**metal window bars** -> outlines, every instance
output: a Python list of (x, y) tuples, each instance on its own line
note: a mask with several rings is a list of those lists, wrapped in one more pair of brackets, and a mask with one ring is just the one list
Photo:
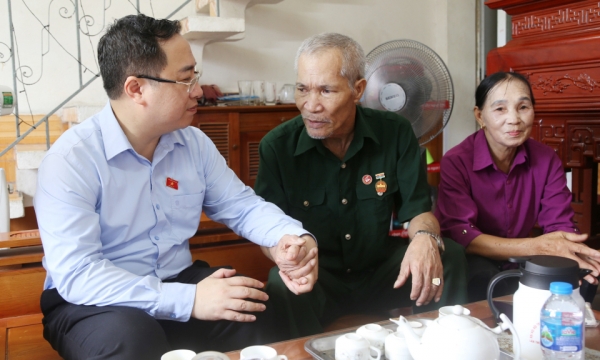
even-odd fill
[[(72, 13), (64, 6), (59, 9), (60, 16), (64, 18), (74, 17), (77, 47), (77, 56), (73, 55), (66, 51), (72, 57), (78, 62), (79, 88), (56, 106), (51, 111), (21, 135), (20, 128), (20, 120), (17, 99), (19, 92), (17, 80), (23, 85), (23, 91), (27, 95), (27, 86), (38, 82), (40, 78), (27, 84), (26, 78), (31, 76), (31, 68), (26, 65), (20, 65), (17, 69), (15, 61), (18, 56), (18, 46), (13, 23), (12, 0), (7, 0), (10, 47), (5, 43), (0, 42), (4, 47), (8, 48), (8, 57), (0, 50), (0, 64), (5, 63), (10, 59), (13, 72), (13, 92), (14, 100), (17, 105), (14, 110), (16, 131), (16, 139), (6, 148), (0, 152), (1, 157), (44, 122), (46, 133), (46, 147), (50, 149), (50, 136), (48, 119), (57, 111), (98, 78), (99, 74), (93, 72), (82, 63), (81, 44), (80, 32), (89, 38), (98, 35), (105, 28), (106, 11), (111, 5), (111, 0), (104, 0), (102, 29), (94, 34), (90, 33), (89, 28), (94, 22), (94, 18), (84, 12), (82, 0), (70, 0), (73, 5)], [(60, 43), (50, 31), (50, 17), (45, 25), (29, 8), (24, 0), (21, 0), (40, 24), (44, 36), (51, 37), (62, 47)], [(169, 19), (193, 0), (186, 0), (164, 18)], [(88, 71), (95, 75), (86, 82), (83, 82), (83, 74)], [(136, 0), (135, 11), (140, 14), (140, 1)], [(50, 50), (44, 51), (42, 45), (42, 65), (43, 57)], [(84, 16), (79, 14), (80, 7)], [(49, 1), (49, 10), (53, 0)], [(85, 24), (85, 31), (81, 26)], [(132, 4), (131, 0), (127, 0)]]

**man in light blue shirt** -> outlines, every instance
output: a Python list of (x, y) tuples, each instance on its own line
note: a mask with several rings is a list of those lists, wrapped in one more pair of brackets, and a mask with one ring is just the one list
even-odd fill
[(315, 240), (298, 222), (288, 217), (278, 207), (264, 201), (238, 179), (208, 137), (190, 124), (196, 111), (198, 97), (202, 95), (190, 45), (179, 34), (179, 22), (132, 15), (116, 21), (99, 42), (98, 55), (102, 78), (110, 101), (101, 112), (62, 135), (48, 152), (39, 169), (38, 187), (34, 202), (45, 254), (43, 262), (47, 275), (41, 302), (44, 319), (44, 336), (65, 359), (154, 359), (172, 348), (223, 351), (276, 340), (280, 330), (275, 322), (270, 322), (267, 294), (260, 290), (264, 285), (257, 280), (235, 275), (235, 270), (210, 268), (202, 261), (192, 262), (188, 241), (197, 229), (201, 212), (233, 229), (237, 234), (263, 246), (263, 252), (280, 267), (282, 279), (294, 293), (310, 292), (317, 278), (317, 252)]

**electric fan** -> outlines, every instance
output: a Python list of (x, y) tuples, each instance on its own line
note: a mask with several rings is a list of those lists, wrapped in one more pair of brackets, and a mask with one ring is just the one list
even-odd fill
[(401, 115), (411, 122), (414, 131), (420, 145), (424, 145), (440, 134), (450, 118), (454, 100), (452, 80), (449, 71), (439, 56), (427, 46), (419, 42), (411, 40), (395, 40), (379, 45), (366, 55), (366, 73), (367, 85), (362, 100), (362, 105), (370, 108), (395, 112)]

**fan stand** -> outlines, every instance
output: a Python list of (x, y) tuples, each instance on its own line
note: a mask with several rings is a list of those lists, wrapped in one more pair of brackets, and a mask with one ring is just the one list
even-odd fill
[[(438, 195), (438, 190), (437, 186), (431, 185), (428, 181), (428, 185), (430, 190), (430, 196), (432, 204), (431, 212), (434, 213), (435, 211)], [(425, 170), (427, 174), (427, 151), (426, 147), (422, 146), (419, 146), (420, 150), (421, 166), (426, 169)]]

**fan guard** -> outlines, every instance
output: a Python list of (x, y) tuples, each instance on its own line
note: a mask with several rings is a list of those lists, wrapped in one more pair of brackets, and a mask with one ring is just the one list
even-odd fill
[(424, 44), (413, 40), (395, 40), (379, 45), (366, 56), (366, 73), (367, 85), (362, 100), (363, 106), (375, 109), (391, 111), (403, 116), (410, 121), (420, 145), (424, 145), (440, 134), (450, 118), (454, 101), (452, 80), (446, 65), (436, 53)]

